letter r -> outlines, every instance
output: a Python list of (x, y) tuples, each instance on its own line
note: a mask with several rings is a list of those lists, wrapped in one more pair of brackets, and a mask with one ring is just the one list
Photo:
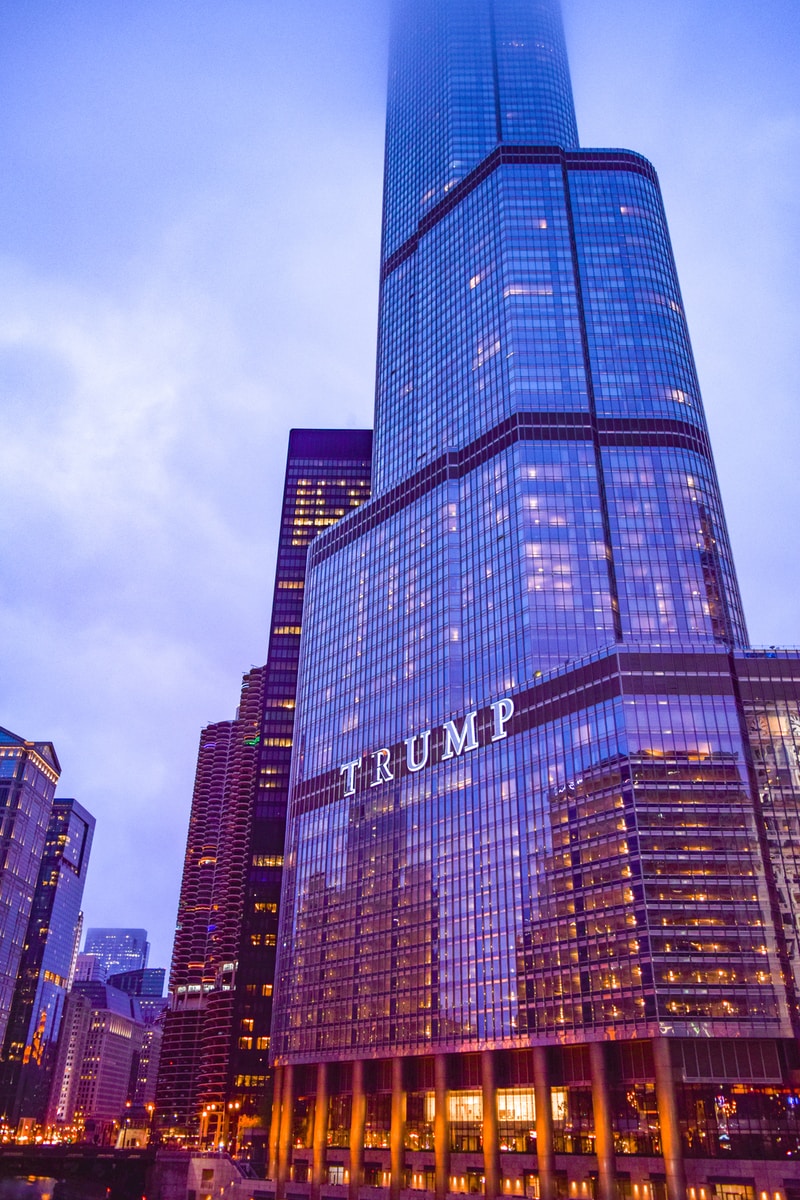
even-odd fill
[(373, 757), (375, 769), (375, 777), (370, 786), (375, 787), (392, 780), (394, 776), (390, 768), (391, 752), (388, 748), (383, 748), (373, 753)]

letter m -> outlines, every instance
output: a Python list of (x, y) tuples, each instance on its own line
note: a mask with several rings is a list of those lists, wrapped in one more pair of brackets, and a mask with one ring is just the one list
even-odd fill
[(445, 747), (441, 760), (451, 759), (455, 756), (459, 756), (464, 752), (474, 751), (478, 748), (478, 744), (476, 727), (477, 711), (473, 711), (466, 715), (461, 731), (457, 731), (455, 721), (447, 721), (443, 727), (445, 738)]

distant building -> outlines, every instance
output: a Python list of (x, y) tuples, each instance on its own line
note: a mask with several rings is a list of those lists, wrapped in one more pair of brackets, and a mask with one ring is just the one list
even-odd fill
[(159, 1019), (168, 1007), (169, 1001), (164, 995), (164, 989), (166, 973), (165, 968), (142, 968), (137, 970), (124, 972), (109, 976), (108, 981), (109, 985), (138, 998), (143, 1020), (148, 1024), (153, 1024)]
[(152, 1101), (159, 1038), (147, 1037), (156, 1030), (144, 1024), (137, 998), (107, 984), (76, 983), (66, 1003), (47, 1120), (52, 1125), (85, 1125), (90, 1121), (97, 1128), (117, 1122), (127, 1105), (142, 1105)]
[[(170, 1001), (164, 994), (166, 972), (165, 968), (142, 968), (109, 976), (109, 985), (137, 998), (142, 1020), (146, 1028), (143, 1035), (138, 1074), (132, 1100), (132, 1109), (151, 1110), (155, 1107), (158, 1074), (162, 1049), (165, 1016)], [(148, 1117), (148, 1128), (152, 1122)]]
[(74, 982), (105, 982), (102, 960), (97, 955), (80, 952), (76, 958), (74, 977)]
[(0, 1062), (0, 1114), (13, 1126), (23, 1117), (44, 1120), (63, 1009), (71, 981), (81, 922), (81, 904), (96, 819), (73, 799), (56, 799), (53, 804), (29, 921)]
[(268, 1056), (286, 812), (307, 551), (312, 539), (369, 498), (372, 437), (370, 431), (292, 430), (289, 444), (267, 665), (245, 675), (237, 720), (211, 724), (201, 734), (170, 981), (171, 1009), (166, 1020), (157, 1105), (161, 1123), (197, 1134), (204, 1107), (218, 1119), (203, 1122), (209, 1141), (217, 1141), (223, 1133), (222, 1114), (233, 1104), (248, 1124), (264, 1124), (272, 1097)]
[(61, 769), (52, 743), (28, 741), (0, 726), (0, 1042), (4, 1041), (14, 994), (40, 866), (43, 855), (55, 789)]
[(147, 931), (143, 929), (115, 928), (91, 928), (87, 931), (81, 959), (82, 967), (86, 960), (85, 956), (91, 955), (97, 957), (104, 982), (111, 974), (146, 968), (148, 960), (150, 947), (147, 938)]
[(163, 1023), (159, 1021), (155, 1023), (145, 1023), (136, 1079), (131, 1102), (134, 1108), (154, 1110), (157, 1093), (157, 1082), (163, 1042)]
[(180, 898), (170, 984), (170, 1010), (166, 1015), (157, 1100), (159, 1121), (170, 1128), (196, 1134), (198, 1126), (198, 1085), (204, 1057), (206, 1072), (215, 1055), (203, 1037), (215, 1034), (225, 1070), (229, 1048), (229, 1013), (217, 1011), (207, 1020), (209, 994), (217, 992), (211, 1007), (219, 1011), (221, 993), (226, 992), (229, 1004), (235, 969), (237, 923), (232, 938), (226, 929), (228, 921), (241, 922), (250, 810), (256, 778), (264, 667), (245, 675), (238, 719), (209, 725), (201, 735)]

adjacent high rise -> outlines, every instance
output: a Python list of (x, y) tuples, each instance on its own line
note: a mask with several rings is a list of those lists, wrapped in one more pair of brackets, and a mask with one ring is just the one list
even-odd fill
[(308, 558), (271, 1053), (278, 1072), (269, 1151), (279, 1194), (322, 1196), (326, 1185), (379, 1186), (432, 1192), (652, 1198), (794, 1196), (800, 1183), (798, 1016), (798, 832), (800, 817), (800, 657), (750, 650), (658, 181), (650, 163), (630, 151), (579, 148), (558, 0), (397, 0), (391, 51), (372, 499), (314, 540)]
[(180, 895), (170, 977), (170, 1008), (166, 1014), (156, 1102), (160, 1126), (176, 1134), (192, 1137), (198, 1133), (201, 1107), (199, 1103), (201, 1078), (225, 1070), (230, 1039), (231, 1007), (239, 926), (241, 922), (250, 814), (257, 769), (257, 753), (263, 690), (263, 668), (254, 668), (244, 677), (237, 719), (208, 725), (201, 734)]
[(170, 980), (171, 1007), (166, 1019), (157, 1101), (159, 1124), (168, 1129), (215, 1144), (231, 1139), (239, 1125), (251, 1142), (264, 1142), (272, 1091), (268, 1058), (287, 800), (307, 553), (310, 541), (370, 496), (370, 431), (293, 430), (290, 436), (284, 488), (267, 665), (252, 669), (244, 678), (237, 719), (209, 725), (201, 734)]
[(81, 906), (95, 825), (95, 818), (73, 799), (54, 799), (42, 855), (0, 1062), (0, 1115), (13, 1129), (23, 1117), (42, 1123), (45, 1118), (64, 1005), (71, 984), (81, 922)]
[(251, 1141), (261, 1139), (271, 1109), (272, 1085), (269, 1052), (273, 1007), (273, 990), (297, 682), (308, 549), (313, 539), (369, 499), (371, 488), (372, 431), (359, 430), (294, 430), (290, 432), (263, 698), (257, 777), (252, 803), (242, 919), (239, 929), (232, 1033), (223, 1100), (234, 1104)]

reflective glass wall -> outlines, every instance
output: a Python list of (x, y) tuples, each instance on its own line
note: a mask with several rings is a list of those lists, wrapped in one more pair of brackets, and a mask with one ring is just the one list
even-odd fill
[[(300, 1142), (330, 1119), (347, 1128), (354, 1187), (371, 1166), (359, 1157), (370, 1128), (365, 1059), (399, 1062), (389, 1140), (436, 1162), (415, 1161), (417, 1188), (454, 1191), (447, 1154), (482, 1153), (487, 1190), (501, 1142), (505, 1153), (594, 1154), (606, 1188), (615, 1152), (665, 1154), (673, 1197), (680, 1195), (679, 1126), (696, 1102), (675, 1087), (709, 1083), (672, 1058), (667, 1039), (734, 1038), (791, 1040), (795, 1015), (786, 932), (775, 927), (776, 887), (754, 791), (756, 776), (778, 778), (774, 744), (754, 762), (733, 653), (744, 653), (746, 631), (658, 180), (650, 163), (630, 151), (578, 149), (561, 22), (556, 0), (398, 0), (391, 56), (372, 500), (315, 539), (310, 547), (295, 727), (272, 1049), (289, 1103), (303, 1095), (316, 1112)], [(333, 1109), (312, 1065), (348, 1064), (347, 1109)], [(646, 1044), (652, 1066), (636, 1073), (608, 1060), (602, 1042)], [(792, 722), (784, 712), (761, 721), (770, 735)], [(529, 1080), (519, 1062), (529, 1051), (540, 1056)], [(790, 1080), (788, 1058), (768, 1079)], [(575, 1055), (544, 1062), (555, 1045)], [(291, 1125), (274, 1128), (276, 1154)], [(436, 1077), (424, 1084), (427, 1055)], [(550, 1161), (546, 1194), (558, 1174)]]

